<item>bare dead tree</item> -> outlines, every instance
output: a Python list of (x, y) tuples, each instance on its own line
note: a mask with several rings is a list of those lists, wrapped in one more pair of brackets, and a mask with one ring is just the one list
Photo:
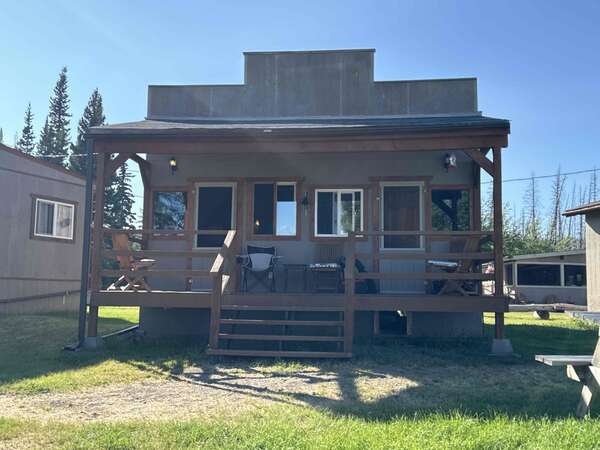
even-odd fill
[(563, 193), (566, 180), (566, 176), (562, 175), (560, 166), (559, 165), (556, 176), (552, 184), (551, 199), (552, 204), (551, 217), (548, 230), (548, 237), (551, 243), (555, 244), (564, 238), (564, 234), (562, 214), (563, 206)]

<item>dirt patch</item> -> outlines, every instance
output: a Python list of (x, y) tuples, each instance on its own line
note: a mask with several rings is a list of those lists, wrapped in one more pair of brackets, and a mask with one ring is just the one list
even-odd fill
[(127, 384), (118, 384), (73, 392), (29, 395), (17, 394), (0, 394), (0, 416), (44, 420), (75, 421), (104, 421), (172, 419), (234, 415), (270, 404), (280, 403), (301, 405), (326, 406), (332, 402), (374, 401), (381, 397), (389, 396), (417, 384), (403, 375), (372, 371), (338, 371), (308, 370), (291, 373), (276, 373), (247, 369), (215, 369), (208, 373), (198, 369), (189, 369), (184, 373), (167, 380), (148, 380)]

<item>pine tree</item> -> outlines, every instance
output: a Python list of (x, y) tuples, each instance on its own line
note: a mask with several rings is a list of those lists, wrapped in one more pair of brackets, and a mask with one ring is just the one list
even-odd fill
[(104, 221), (108, 227), (116, 229), (132, 229), (135, 223), (135, 214), (133, 210), (134, 199), (131, 184), (131, 175), (126, 163), (119, 168), (109, 184), (106, 188), (105, 195), (105, 213)]
[[(49, 123), (48, 117), (46, 118), (44, 126), (40, 133), (40, 137), (39, 141), (37, 145), (37, 155), (48, 155), (52, 154), (53, 131)], [(54, 159), (53, 157), (49, 159)]]
[(63, 66), (53, 91), (53, 95), (50, 99), (50, 106), (48, 118), (51, 141), (50, 147), (38, 148), (40, 157), (46, 156), (49, 161), (58, 165), (65, 166), (70, 144), (69, 127), (69, 117), (70, 119), (69, 106), (67, 68)]
[(35, 151), (35, 138), (33, 130), (33, 114), (31, 110), (31, 103), (29, 103), (27, 109), (25, 113), (25, 124), (20, 137), (16, 143), (16, 147), (21, 151), (28, 154), (33, 155)]
[(0, 144), (3, 143), (3, 131), (1, 127), (0, 128)]
[(84, 156), (78, 156), (86, 153), (84, 137), (91, 126), (99, 126), (105, 124), (106, 120), (103, 109), (103, 104), (102, 97), (97, 88), (93, 92), (85, 108), (82, 116), (78, 124), (78, 133), (76, 143), (71, 146), (71, 155), (69, 158), (69, 167), (85, 176), (87, 169), (87, 158)]

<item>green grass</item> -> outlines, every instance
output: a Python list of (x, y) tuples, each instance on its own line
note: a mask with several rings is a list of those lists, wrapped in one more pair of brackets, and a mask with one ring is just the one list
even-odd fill
[[(5, 411), (0, 411), (0, 448), (90, 448), (94, 449), (231, 448), (241, 449), (292, 448), (566, 448), (600, 448), (600, 420), (596, 411), (589, 420), (581, 421), (572, 418), (580, 386), (567, 380), (563, 369), (546, 367), (532, 361), (535, 353), (592, 353), (597, 337), (597, 329), (559, 314), (552, 314), (549, 321), (534, 320), (530, 313), (511, 313), (506, 316), (506, 333), (520, 357), (507, 359), (488, 357), (489, 340), (402, 340), (378, 345), (358, 346), (352, 361), (281, 361), (207, 358), (202, 348), (188, 342), (137, 343), (125, 338), (113, 338), (101, 351), (63, 352), (62, 346), (75, 340), (76, 317), (68, 315), (8, 316), (0, 318), (0, 392), (34, 395), (44, 392), (61, 392), (167, 376), (193, 364), (208, 372), (286, 374), (309, 370), (337, 374), (341, 400), (326, 400), (317, 392), (294, 395), (304, 406), (281, 403), (253, 409), (241, 414), (219, 414), (200, 419), (155, 421), (68, 423), (1, 418)], [(404, 375), (414, 381), (414, 387), (398, 393), (373, 393), (373, 398), (367, 399), (359, 383), (361, 377), (382, 377)], [(101, 308), (100, 333), (129, 326), (137, 321), (137, 309)], [(485, 315), (485, 332), (489, 339), (493, 332), (493, 315)]]

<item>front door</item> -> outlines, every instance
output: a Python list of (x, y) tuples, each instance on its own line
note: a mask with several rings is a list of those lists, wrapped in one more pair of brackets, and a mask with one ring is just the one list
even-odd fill
[(235, 184), (231, 183), (220, 183), (216, 184), (202, 184), (197, 186), (197, 231), (222, 231), (218, 233), (198, 234), (196, 240), (196, 247), (201, 248), (220, 248), (223, 244), (227, 231), (235, 228)]

